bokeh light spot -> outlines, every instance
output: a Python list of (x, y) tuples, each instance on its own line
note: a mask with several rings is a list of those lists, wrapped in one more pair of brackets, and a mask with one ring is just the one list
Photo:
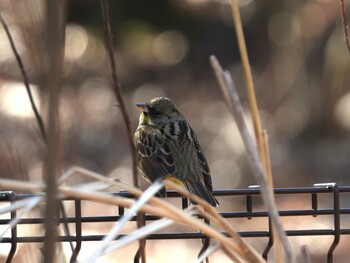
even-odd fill
[(65, 59), (70, 60), (75, 60), (79, 58), (83, 55), (87, 48), (88, 44), (88, 36), (84, 28), (80, 26), (72, 24), (66, 27)]
[(185, 37), (182, 33), (175, 31), (167, 31), (158, 35), (155, 39), (152, 47), (153, 53), (155, 57), (160, 63), (164, 65), (168, 65), (175, 64), (181, 61), (186, 55), (188, 51), (188, 45), (187, 41)]
[(86, 69), (91, 69), (89, 70), (100, 68), (104, 61), (105, 61), (106, 53), (103, 43), (97, 38), (89, 34), (88, 36), (88, 40), (87, 47), (77, 61), (78, 65), (83, 68)]
[[(30, 117), (34, 117), (32, 109), (26, 89), (23, 83), (17, 82), (5, 82), (0, 88), (0, 110), (6, 114), (26, 118)], [(39, 108), (40, 106), (37, 90), (37, 87), (33, 85), (30, 85), (33, 97), (37, 107)]]
[(341, 98), (338, 102), (335, 107), (334, 114), (334, 116), (336, 120), (340, 125), (349, 130), (350, 130), (350, 117), (349, 119), (350, 113), (350, 92), (349, 92)]

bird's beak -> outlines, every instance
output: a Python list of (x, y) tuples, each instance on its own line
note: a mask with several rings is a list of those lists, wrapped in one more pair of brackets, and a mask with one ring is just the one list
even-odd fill
[(144, 112), (148, 112), (149, 110), (148, 104), (146, 103), (139, 103), (135, 105), (142, 110)]

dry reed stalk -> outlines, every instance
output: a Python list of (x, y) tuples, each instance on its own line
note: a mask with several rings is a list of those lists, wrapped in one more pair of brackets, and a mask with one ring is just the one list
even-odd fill
[[(264, 129), (263, 134), (265, 149), (265, 155), (267, 158), (267, 165), (266, 174), (269, 186), (269, 189), (273, 198), (274, 198), (274, 194), (273, 191), (274, 187), (273, 182), (271, 164), (270, 155), (268, 137), (266, 130), (265, 131)], [(276, 231), (274, 224), (272, 227), (274, 244), (274, 249), (277, 263), (283, 263), (282, 245), (278, 235)]]
[[(231, 259), (232, 253), (236, 253), (239, 255), (245, 255), (245, 252), (233, 241), (208, 225), (186, 214), (181, 210), (166, 202), (157, 198), (152, 197), (154, 203), (156, 199), (161, 205), (159, 207), (152, 205), (150, 200), (149, 204), (142, 205), (141, 211), (161, 217), (172, 219), (178, 224), (185, 225), (193, 228), (218, 241), (222, 246), (231, 251), (228, 255)], [(106, 204), (122, 206), (128, 208), (135, 204), (134, 200), (117, 196), (112, 196), (105, 193), (91, 193), (91, 191), (87, 192), (81, 190), (71, 189), (63, 187), (57, 187), (58, 194), (68, 197), (76, 198), (98, 202)], [(2, 179), (0, 181), (0, 187), (14, 189), (26, 190), (27, 191), (36, 192), (45, 190), (45, 184), (39, 184), (12, 180)], [(248, 262), (261, 262), (259, 261), (252, 261), (248, 260)], [(165, 210), (164, 207), (168, 207)]]
[[(246, 86), (250, 107), (252, 114), (255, 133), (262, 162), (264, 169), (264, 175), (267, 181), (271, 180), (269, 187), (272, 194), (272, 198), (274, 199), (273, 187), (272, 182), (272, 172), (269, 176), (269, 170), (271, 167), (270, 158), (267, 154), (267, 147), (268, 147), (265, 143), (257, 104), (255, 92), (251, 70), (245, 41), (241, 19), (239, 9), (238, 0), (231, 0), (232, 14), (236, 31), (237, 39), (241, 57), (245, 76)], [(276, 245), (274, 249), (277, 257), (278, 263), (282, 263), (280, 255), (281, 255), (281, 242), (280, 238), (275, 235), (276, 237), (274, 241)], [(292, 262), (294, 256), (289, 254), (289, 247), (287, 243), (287, 249), (286, 253), (288, 259), (291, 255)]]
[[(252, 248), (242, 239), (228, 222), (223, 217), (219, 215), (217, 211), (211, 206), (198, 197), (189, 193), (189, 192), (178, 186), (172, 182), (167, 180), (166, 185), (199, 204), (198, 211), (205, 217), (220, 227), (232, 237), (236, 241), (243, 252), (243, 257), (250, 259), (250, 262), (264, 262), (260, 255)], [(66, 172), (61, 178), (65, 178), (66, 179), (73, 174), (78, 172), (80, 174), (109, 184), (124, 189), (138, 197), (144, 193), (139, 189), (131, 186), (120, 181), (117, 181), (113, 179), (93, 172), (79, 167), (73, 167)], [(149, 203), (158, 206), (172, 214), (174, 211), (173, 207), (168, 205), (168, 203), (161, 199), (157, 198), (150, 198)], [(206, 211), (209, 211), (209, 215)], [(202, 207), (205, 209), (200, 209)]]
[[(166, 181), (166, 185), (171, 188), (175, 190), (181, 194), (189, 198), (200, 205), (197, 209), (203, 216), (213, 222), (221, 228), (231, 236), (237, 243), (241, 249), (244, 253), (242, 257), (248, 258), (252, 262), (264, 262), (260, 255), (248, 244), (242, 239), (228, 222), (223, 217), (219, 215), (217, 211), (211, 206), (198, 197), (191, 194), (187, 191), (170, 181)], [(136, 196), (140, 196), (144, 193), (137, 188), (131, 186), (120, 181), (115, 181), (114, 179), (83, 169), (79, 167), (73, 167), (66, 172), (61, 178), (67, 179), (70, 176), (76, 172), (78, 172), (82, 175), (87, 176), (106, 183), (125, 189)], [(173, 207), (168, 205), (168, 203), (161, 199), (157, 198), (150, 198), (149, 203), (157, 206), (162, 208), (170, 213), (174, 213)], [(200, 209), (202, 207), (205, 209)]]
[(239, 255), (252, 262), (264, 262), (263, 258), (247, 243), (246, 243), (233, 227), (229, 224), (227, 220), (222, 217), (213, 207), (206, 202), (201, 199), (197, 196), (192, 194), (170, 181), (166, 181), (166, 185), (171, 188), (198, 204), (197, 211), (205, 218), (209, 220), (216, 225), (221, 228), (237, 243), (241, 250), (243, 254)]
[(217, 60), (214, 56), (211, 56), (211, 63), (221, 89), (225, 97), (225, 101), (235, 120), (247, 152), (247, 155), (249, 160), (249, 164), (252, 170), (256, 180), (259, 185), (264, 202), (267, 207), (270, 217), (285, 251), (286, 257), (286, 262), (294, 262), (294, 256), (291, 247), (280, 222), (278, 213), (273, 194), (268, 184), (260, 158), (254, 143), (250, 135), (244, 118), (243, 109), (239, 99), (238, 94), (234, 86), (230, 75), (228, 72), (224, 72)]
[[(272, 226), (272, 232), (274, 244), (274, 249), (277, 263), (283, 263), (282, 245), (278, 234), (277, 233), (276, 227), (273, 225)], [(266, 155), (268, 158), (268, 165), (266, 175), (267, 175), (268, 183), (270, 187), (269, 189), (274, 200), (275, 203), (275, 200), (273, 190), (274, 189), (273, 184), (272, 176), (271, 165), (269, 155), (270, 157), (269, 150), (267, 132), (266, 134), (264, 130), (264, 135)]]
[(266, 162), (264, 152), (265, 152), (264, 147), (264, 142), (262, 134), (262, 130), (260, 118), (256, 99), (253, 81), (249, 60), (243, 31), (239, 9), (238, 0), (231, 0), (232, 15), (236, 32), (238, 44), (239, 49), (243, 67), (245, 80), (249, 103), (251, 109), (253, 121), (254, 128), (259, 150), (264, 165), (265, 167)]

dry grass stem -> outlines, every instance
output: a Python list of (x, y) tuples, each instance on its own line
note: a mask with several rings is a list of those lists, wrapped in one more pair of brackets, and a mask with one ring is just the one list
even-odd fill
[(273, 182), (272, 174), (271, 163), (270, 157), (269, 140), (268, 135), (266, 130), (264, 130), (263, 133), (264, 145), (266, 146), (264, 147), (265, 153), (266, 158), (267, 156), (267, 160), (266, 175), (267, 181), (270, 187), (271, 192), (272, 191), (274, 187)]
[(17, 201), (13, 203), (11, 203), (11, 205), (1, 207), (0, 210), (0, 215), (14, 211), (22, 208), (28, 206), (29, 203), (33, 200), (37, 198), (36, 196), (34, 197), (33, 197), (22, 200)]
[[(75, 167), (72, 167), (65, 173), (64, 174), (59, 181), (62, 183), (63, 182), (69, 178), (70, 176), (78, 174), (80, 175), (89, 177), (99, 181), (121, 189), (125, 190), (139, 198), (143, 193), (139, 188), (136, 188), (127, 183), (123, 182), (118, 179), (108, 177), (83, 168), (74, 166)], [(172, 206), (170, 206), (167, 202), (162, 199), (152, 197), (149, 199), (149, 203), (156, 206), (160, 207), (167, 211), (171, 213), (173, 212)]]
[[(0, 235), (0, 239), (5, 235), (8, 230), (12, 228), (30, 211), (41, 202), (42, 198), (40, 197), (34, 197), (32, 198), (27, 198), (30, 200), (24, 200), (27, 201), (27, 202), (23, 210), (18, 213), (17, 212), (16, 218), (15, 218), (12, 220), (11, 221), (5, 229)], [(16, 209), (11, 209), (14, 210), (18, 210)], [(9, 206), (13, 206), (15, 205), (11, 205)]]
[(264, 164), (266, 163), (264, 159), (264, 144), (262, 135), (262, 131), (260, 118), (256, 99), (253, 81), (246, 45), (241, 20), (239, 9), (238, 0), (231, 0), (232, 15), (236, 32), (238, 45), (242, 62), (246, 84), (247, 91), (249, 103), (251, 109), (255, 134), (257, 139), (259, 151)]
[[(272, 178), (270, 159), (267, 148), (266, 141), (262, 130), (260, 118), (257, 104), (255, 92), (251, 70), (243, 31), (238, 2), (237, 0), (231, 0), (232, 14), (237, 37), (238, 44), (243, 66), (250, 108), (252, 113), (254, 128), (259, 150), (263, 168), (264, 168), (263, 172), (265, 179), (269, 182), (268, 187), (270, 188), (270, 192), (273, 198), (274, 198)], [(274, 234), (275, 238), (275, 250), (277, 262), (282, 262), (280, 243), (279, 237)], [(289, 251), (286, 250), (287, 258), (289, 258)], [(293, 256), (291, 255), (292, 260)], [(273, 231), (274, 233), (277, 231)]]
[(212, 254), (216, 252), (220, 247), (218, 244), (214, 244), (216, 245), (212, 245), (202, 254), (198, 258), (195, 262), (197, 263), (201, 263)]
[(286, 256), (286, 262), (294, 262), (294, 256), (291, 247), (280, 222), (279, 217), (273, 195), (265, 176), (264, 170), (254, 143), (249, 133), (245, 120), (244, 121), (243, 109), (239, 99), (238, 94), (233, 84), (233, 82), (229, 73), (223, 71), (217, 60), (214, 56), (211, 56), (211, 63), (219, 84), (225, 96), (226, 102), (231, 112), (234, 117), (246, 149), (250, 165), (256, 180), (260, 187), (260, 188), (264, 202), (267, 208), (273, 224), (283, 245)]
[[(269, 146), (269, 141), (267, 132), (264, 129), (263, 134), (265, 149), (265, 155), (268, 159), (267, 160), (266, 174), (270, 192), (275, 201), (273, 190), (274, 188), (272, 174), (271, 164)], [(272, 226), (273, 235), (274, 243), (274, 249), (276, 257), (276, 262), (279, 263), (283, 263), (282, 246), (281, 242), (278, 235), (277, 236), (276, 230), (274, 226)]]
[(156, 181), (152, 186), (145, 191), (135, 203), (121, 219), (120, 219), (103, 239), (94, 253), (89, 259), (87, 262), (92, 263), (94, 263), (101, 254), (104, 254), (106, 249), (111, 241), (113, 241), (119, 234), (123, 227), (127, 222), (131, 220), (135, 213), (137, 213), (146, 202), (153, 196), (163, 187), (164, 187), (164, 182), (158, 181)]
[[(240, 244), (237, 244), (217, 230), (208, 225), (203, 222), (192, 217), (191, 213), (185, 212), (178, 208), (158, 198), (156, 198), (151, 195), (147, 197), (148, 203), (141, 206), (138, 208), (143, 212), (172, 220), (178, 224), (189, 226), (216, 240), (225, 253), (233, 260), (237, 260), (237, 258), (242, 258), (246, 259), (246, 262), (263, 262), (260, 256), (257, 260), (251, 260), (247, 255), (246, 249), (242, 249)], [(58, 187), (57, 190), (61, 198), (67, 197), (93, 201), (116, 206), (122, 206), (128, 208), (132, 207), (138, 202), (129, 198), (125, 198), (120, 196), (111, 196), (110, 194), (103, 192), (90, 192), (90, 182), (88, 185), (88, 190), (84, 189), (83, 185), (79, 185), (79, 190), (75, 186), (71, 187)], [(34, 183), (3, 179), (0, 179), (0, 187), (35, 192), (41, 192), (45, 190), (45, 185), (38, 183)], [(110, 179), (111, 183), (117, 185), (121, 184)], [(210, 207), (209, 205), (201, 209), (205, 210)], [(138, 189), (135, 188), (135, 193), (139, 194)], [(156, 185), (157, 189), (163, 185)], [(213, 216), (209, 217), (217, 222)], [(150, 234), (149, 230), (143, 230), (148, 232)], [(94, 177), (98, 177), (95, 173)], [(226, 228), (221, 230), (226, 231)], [(156, 190), (151, 193), (154, 194)]]
[(201, 206), (197, 206), (197, 211), (205, 218), (222, 229), (237, 243), (240, 248), (242, 252), (241, 256), (249, 260), (249, 262), (265, 262), (262, 258), (249, 244), (244, 241), (241, 237), (228, 222), (228, 221), (223, 218), (216, 210), (216, 209), (211, 206), (206, 202), (201, 199), (197, 196), (192, 194), (170, 181), (166, 181), (166, 185), (200, 205)]
[[(121, 206), (129, 208), (136, 202), (130, 198), (126, 198), (119, 196), (111, 196), (110, 194), (97, 192), (93, 193), (89, 191), (81, 190), (73, 189), (75, 188), (58, 187), (58, 193), (61, 194), (61, 198), (66, 197), (76, 198), (80, 199), (93, 201), (116, 206)], [(22, 190), (29, 191), (35, 193), (41, 192), (45, 191), (45, 185), (38, 183), (26, 182), (15, 180), (4, 179), (0, 179), (0, 187), (7, 189)], [(145, 204), (143, 207), (143, 210), (148, 213), (157, 215), (161, 217), (167, 217), (174, 214), (165, 211), (156, 207)]]
[[(171, 219), (163, 218), (150, 223), (143, 227), (136, 230), (121, 238), (107, 248), (104, 255), (112, 252), (137, 240), (151, 234), (161, 230), (170, 225), (176, 223)], [(194, 215), (195, 211), (190, 208), (182, 211), (190, 216)]]

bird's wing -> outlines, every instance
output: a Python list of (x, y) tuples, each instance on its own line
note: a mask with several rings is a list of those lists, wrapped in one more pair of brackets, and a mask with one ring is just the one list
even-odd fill
[(212, 181), (209, 167), (206, 159), (199, 144), (195, 134), (191, 127), (188, 125), (191, 137), (193, 140), (197, 155), (200, 165), (201, 165), (204, 182), (207, 189), (211, 192), (212, 192)]
[(139, 158), (138, 163), (139, 168), (146, 177), (152, 182), (156, 181), (157, 179), (165, 177), (176, 173), (175, 163), (168, 145), (165, 141), (163, 137), (157, 129), (147, 126), (143, 126), (138, 129), (135, 134), (135, 142), (136, 148), (139, 154)]

